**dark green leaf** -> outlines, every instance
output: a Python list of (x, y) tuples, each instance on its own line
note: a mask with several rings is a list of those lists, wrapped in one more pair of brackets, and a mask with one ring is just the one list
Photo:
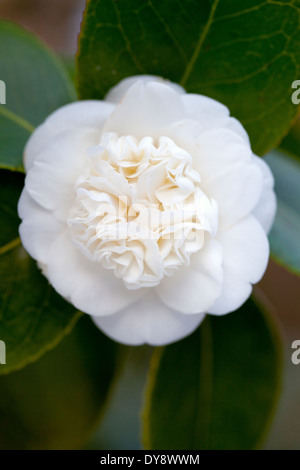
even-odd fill
[(297, 108), (291, 101), (293, 90), (290, 85), (300, 74), (300, 28), (299, 17), (300, 1), (288, 2), (267, 2), (263, 0), (187, 0), (183, 2), (179, 0), (94, 0), (87, 3), (80, 39), (78, 61), (78, 91), (82, 98), (102, 98), (111, 87), (127, 76), (138, 74), (156, 74), (182, 84), (190, 92), (201, 93), (221, 101), (229, 107), (231, 114), (239, 119), (245, 126), (250, 135), (254, 151), (261, 154), (276, 146), (285, 134), (297, 112)]
[(0, 290), (0, 339), (6, 343), (6, 365), (0, 366), (0, 373), (7, 373), (19, 368), (37, 359), (46, 351), (55, 346), (74, 325), (81, 314), (77, 311), (53, 290), (37, 268), (35, 262), (29, 257), (21, 246), (16, 245), (0, 257), (0, 275), (1, 279)]
[(238, 311), (222, 317), (207, 316), (200, 328), (191, 336), (184, 340), (159, 350), (154, 355), (147, 393), (146, 407), (144, 415), (144, 440), (147, 449), (199, 450), (204, 449), (251, 449), (257, 446), (271, 417), (278, 391), (280, 358), (275, 339), (273, 328), (253, 302), (249, 301)]
[(1, 170), (0, 175), (0, 222), (1, 226), (0, 241), (0, 340), (6, 343), (6, 365), (0, 365), (0, 374), (17, 369), (38, 358), (46, 351), (55, 346), (74, 325), (80, 314), (57, 294), (53, 290), (37, 268), (35, 263), (25, 252), (18, 237), (18, 226), (20, 222), (17, 215), (17, 203), (23, 183), (23, 175)]
[(277, 262), (292, 272), (296, 274), (300, 275), (300, 187), (300, 164), (298, 160), (289, 155), (277, 150), (271, 152), (266, 156), (266, 160), (271, 168), (275, 178), (275, 187), (278, 203), (278, 207), (275, 221), (270, 236), (271, 253)]
[(0, 173), (0, 223), (1, 227), (0, 234), (0, 253), (4, 246), (14, 240), (18, 235), (18, 227), (20, 223), (17, 212), (17, 205), (24, 182), (24, 175), (20, 173), (13, 173), (9, 171), (2, 171)]
[(22, 170), (22, 158), (24, 146), (33, 129), (45, 119), (51, 112), (75, 98), (75, 94), (72, 83), (59, 60), (35, 37), (21, 28), (7, 22), (0, 21), (0, 79), (6, 83), (6, 104), (0, 105), (0, 126), (1, 130), (0, 145), (0, 167), (16, 170)]
[(109, 389), (116, 370), (116, 344), (104, 337), (92, 323), (88, 316), (84, 316), (78, 323), (70, 335), (63, 340), (58, 347), (45, 355), (40, 360), (18, 372), (14, 372), (7, 376), (0, 377), (0, 449), (75, 449), (83, 446), (97, 423), (99, 416), (103, 410)]

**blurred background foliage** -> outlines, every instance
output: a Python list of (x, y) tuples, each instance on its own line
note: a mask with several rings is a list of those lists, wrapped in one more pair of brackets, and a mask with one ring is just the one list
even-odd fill
[[(60, 448), (62, 440), (65, 448), (81, 447), (88, 431), (93, 430), (86, 447), (93, 449), (140, 449), (140, 412), (144, 387), (152, 349), (148, 347), (133, 348), (116, 347), (99, 332), (92, 328), (87, 317), (79, 320), (72, 335), (65, 338), (58, 347), (44, 355), (39, 361), (0, 379), (0, 390), (6, 390), (7, 400), (0, 403), (0, 448), (21, 448), (23, 443), (23, 448)], [(271, 260), (268, 269), (262, 281), (254, 289), (255, 295), (277, 320), (284, 342), (284, 374), (282, 394), (271, 432), (265, 443), (266, 449), (300, 449), (300, 367), (291, 363), (291, 342), (300, 338), (300, 280)], [(77, 48), (77, 37), (85, 4), (83, 0), (0, 0), (0, 19), (9, 19), (25, 27), (41, 38), (64, 58), (69, 70), (73, 73), (73, 56)], [(300, 123), (296, 121), (292, 131), (282, 144), (288, 150), (300, 154)], [(68, 437), (57, 435), (52, 431), (59, 426), (60, 421), (68, 420), (69, 426), (66, 430)], [(109, 404), (107, 400), (108, 386), (112, 381), (115, 386), (111, 389)], [(61, 413), (54, 413), (50, 422), (48, 417), (57, 406)], [(98, 396), (103, 398), (103, 406), (99, 406)], [(42, 405), (46, 399), (48, 405), (47, 412)], [(104, 417), (101, 426), (97, 425), (100, 416)], [(51, 424), (45, 429), (44, 422)], [(116, 365), (116, 374), (111, 373)], [(108, 351), (103, 357), (103, 350)]]

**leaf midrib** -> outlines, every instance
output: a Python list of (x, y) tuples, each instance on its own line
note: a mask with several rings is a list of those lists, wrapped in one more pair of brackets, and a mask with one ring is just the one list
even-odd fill
[(179, 83), (184, 87), (195, 65), (197, 59), (201, 51), (204, 42), (207, 36), (211, 26), (214, 19), (215, 14), (219, 1), (220, 0), (214, 0), (211, 9), (208, 19), (204, 28), (200, 35), (194, 51), (186, 67), (182, 77)]
[(33, 125), (23, 118), (15, 113), (11, 111), (2, 105), (0, 107), (0, 115), (2, 115), (24, 129), (31, 133), (36, 129)]
[(0, 247), (0, 256), (5, 254), (17, 247), (21, 245), (21, 240), (19, 236), (11, 241)]

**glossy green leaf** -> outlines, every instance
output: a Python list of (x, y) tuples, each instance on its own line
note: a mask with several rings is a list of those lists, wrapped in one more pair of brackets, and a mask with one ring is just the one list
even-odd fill
[(277, 197), (278, 207), (274, 224), (269, 237), (271, 249), (271, 253), (275, 260), (293, 273), (300, 275), (300, 183), (300, 164), (298, 159), (280, 151), (276, 150), (271, 152), (266, 156), (266, 160), (271, 168), (275, 178), (275, 189)]
[(190, 92), (201, 93), (216, 99), (228, 106), (232, 114), (243, 123), (250, 135), (254, 151), (261, 154), (276, 146), (285, 134), (297, 112), (297, 108), (291, 101), (292, 91), (291, 84), (300, 74), (300, 25), (299, 20), (300, 0), (282, 2), (259, 0), (174, 0), (92, 0), (88, 0), (80, 37), (78, 61), (78, 91), (82, 98), (102, 98), (109, 89), (125, 77), (137, 74), (150, 74), (159, 75), (181, 84)]
[(238, 311), (222, 317), (207, 316), (204, 322), (194, 334), (184, 340), (156, 351), (153, 358), (146, 398), (146, 406), (144, 414), (144, 440), (146, 449), (198, 450), (205, 449), (251, 449), (257, 446), (270, 420), (278, 392), (281, 360), (273, 327), (253, 302), (249, 301)]
[(88, 316), (83, 316), (70, 334), (61, 342), (58, 347), (44, 355), (40, 360), (19, 371), (0, 377), (0, 449), (73, 449), (82, 448), (98, 421), (104, 407), (110, 387), (116, 371), (116, 345), (102, 334), (92, 323)]
[(59, 59), (32, 34), (8, 22), (0, 21), (0, 79), (6, 84), (6, 104), (0, 104), (0, 127), (1, 131), (0, 142), (0, 167), (16, 170), (22, 170), (22, 158), (24, 146), (33, 129), (45, 119), (55, 109), (75, 99), (75, 94), (73, 86)]
[(1, 227), (0, 238), (0, 340), (6, 343), (6, 364), (0, 365), (0, 374), (7, 373), (20, 368), (38, 358), (46, 351), (55, 346), (74, 325), (80, 315), (74, 308), (55, 293), (37, 267), (35, 262), (25, 252), (18, 237), (18, 226), (20, 222), (17, 215), (17, 203), (23, 184), (23, 175), (2, 170), (0, 174), (0, 221)]

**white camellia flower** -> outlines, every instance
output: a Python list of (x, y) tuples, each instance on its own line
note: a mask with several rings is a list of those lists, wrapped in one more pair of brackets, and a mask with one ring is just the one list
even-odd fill
[(247, 134), (241, 124), (229, 115), (228, 109), (217, 101), (195, 94), (188, 94), (178, 85), (150, 76), (127, 78), (110, 91), (104, 101), (83, 101), (70, 104), (54, 112), (31, 136), (25, 150), (26, 181), (19, 203), (19, 214), (22, 220), (20, 235), (25, 248), (38, 263), (44, 274), (56, 290), (77, 308), (90, 315), (98, 327), (111, 337), (123, 343), (136, 345), (144, 343), (159, 345), (170, 343), (188, 335), (199, 325), (207, 313), (218, 315), (226, 314), (239, 308), (250, 295), (253, 284), (260, 280), (267, 266), (269, 247), (266, 234), (272, 225), (276, 206), (272, 175), (267, 165), (252, 153)]

